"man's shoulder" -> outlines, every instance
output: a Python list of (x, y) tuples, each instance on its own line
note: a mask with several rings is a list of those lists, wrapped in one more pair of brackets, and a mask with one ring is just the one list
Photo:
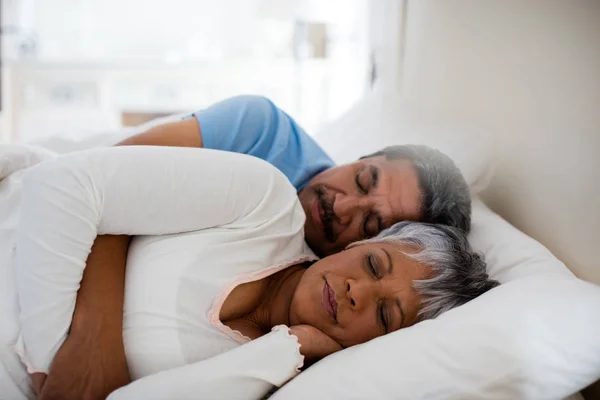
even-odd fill
[(264, 111), (264, 117), (269, 119), (269, 132), (262, 139), (269, 144), (263, 148), (268, 148), (268, 155), (265, 153), (265, 158), (283, 172), (297, 189), (301, 190), (315, 175), (335, 165), (333, 161), (312, 136), (292, 117), (267, 98), (257, 96), (253, 101), (257, 108), (261, 107)]
[(247, 154), (265, 160), (285, 174), (295, 187), (299, 190), (314, 176), (323, 170), (334, 166), (333, 161), (299, 123), (271, 99), (258, 95), (240, 95), (225, 100), (217, 104), (206, 111), (198, 113), (201, 129), (206, 131), (206, 139), (207, 147)]
[(243, 107), (246, 119), (250, 122), (254, 122), (263, 127), (261, 137), (264, 141), (273, 146), (271, 150), (288, 152), (292, 155), (300, 155), (304, 156), (309, 155), (321, 158), (326, 158), (330, 160), (326, 153), (320, 146), (295, 119), (288, 114), (284, 109), (279, 107), (276, 103), (267, 97), (255, 95), (244, 95), (236, 97)]

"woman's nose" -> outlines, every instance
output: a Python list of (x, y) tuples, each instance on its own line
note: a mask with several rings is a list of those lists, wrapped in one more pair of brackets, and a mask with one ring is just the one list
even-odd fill
[(348, 298), (351, 308), (356, 311), (360, 310), (368, 304), (373, 301), (375, 296), (376, 292), (375, 282), (369, 282), (366, 280), (357, 280), (349, 279), (345, 281), (346, 289), (346, 297)]

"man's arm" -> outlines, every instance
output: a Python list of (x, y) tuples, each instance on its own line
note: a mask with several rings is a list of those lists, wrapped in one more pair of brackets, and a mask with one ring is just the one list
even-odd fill
[(122, 141), (118, 145), (172, 146), (210, 149), (245, 154), (265, 160), (279, 169), (299, 191), (317, 173), (334, 165), (333, 161), (303, 129), (288, 115), (267, 98), (259, 96), (243, 95), (227, 99), (195, 112), (182, 121), (160, 125)]
[(88, 257), (81, 285), (77, 295), (77, 300), (69, 336), (54, 358), (49, 374), (44, 383), (40, 399), (56, 399), (77, 398), (104, 399), (113, 391), (129, 383), (130, 379), (122, 338), (122, 327), (126, 260), (130, 237), (105, 235), (97, 238)]
[(121, 141), (118, 145), (139, 145), (207, 148), (251, 155), (273, 163), (269, 157), (273, 157), (280, 153), (289, 141), (298, 140), (293, 134), (300, 129), (291, 118), (266, 98), (259, 96), (244, 95), (226, 99), (194, 113), (180, 121), (163, 124)]
[(180, 121), (168, 123), (154, 127), (146, 131), (128, 138), (118, 143), (117, 145), (138, 145), (161, 146), (188, 147), (203, 147), (203, 142), (200, 128), (196, 118), (188, 118)]

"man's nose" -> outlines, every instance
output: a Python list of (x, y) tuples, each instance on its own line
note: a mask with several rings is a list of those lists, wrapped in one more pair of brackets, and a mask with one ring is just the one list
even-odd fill
[(365, 199), (361, 199), (355, 196), (346, 195), (338, 194), (335, 199), (333, 207), (334, 214), (335, 214), (341, 225), (349, 225), (352, 221), (354, 217), (358, 215), (362, 215), (362, 211), (367, 205)]

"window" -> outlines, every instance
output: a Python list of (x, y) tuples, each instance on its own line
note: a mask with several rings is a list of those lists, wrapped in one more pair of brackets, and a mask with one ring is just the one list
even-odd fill
[(112, 129), (123, 123), (139, 122), (157, 115), (193, 111), (230, 96), (245, 93), (260, 94), (271, 98), (310, 132), (315, 132), (326, 122), (336, 118), (360, 98), (369, 85), (368, 0), (219, 0), (153, 0), (21, 0), (16, 7), (20, 22), (30, 26), (36, 43), (21, 54), (18, 40), (13, 41), (14, 55), (9, 63), (13, 83), (14, 127), (21, 142), (56, 133), (69, 133)]

